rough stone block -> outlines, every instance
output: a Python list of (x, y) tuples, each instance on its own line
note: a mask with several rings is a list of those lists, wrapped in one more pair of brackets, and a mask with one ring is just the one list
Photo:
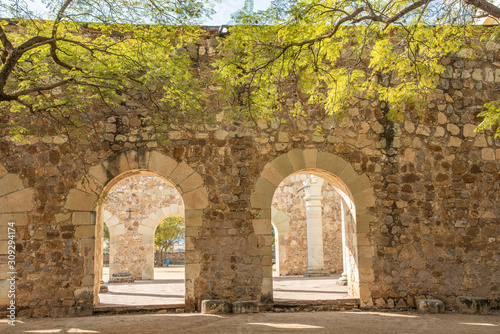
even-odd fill
[(239, 314), (250, 313), (258, 313), (259, 311), (259, 306), (257, 301), (238, 301), (232, 303), (232, 307), (233, 313)]
[(457, 300), (458, 312), (465, 314), (488, 314), (489, 310), (489, 304), (487, 298), (479, 297), (461, 296), (457, 296)]
[(0, 200), (0, 213), (9, 213), (24, 212), (31, 211), (34, 207), (34, 191), (31, 189), (24, 189), (9, 194), (4, 196)]
[(23, 184), (21, 179), (17, 175), (13, 174), (8, 174), (1, 178), (0, 179), (0, 196), (10, 193), (23, 188)]
[(445, 311), (445, 307), (444, 303), (440, 300), (434, 299), (419, 299), (415, 302), (417, 302), (417, 310), (421, 313), (444, 313)]
[(231, 313), (231, 304), (229, 300), (223, 299), (213, 299), (209, 300), (203, 300), (201, 304), (201, 313), (204, 314), (224, 314)]

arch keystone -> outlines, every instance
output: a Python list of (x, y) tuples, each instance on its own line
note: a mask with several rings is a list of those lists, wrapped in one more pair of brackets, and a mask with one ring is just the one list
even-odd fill
[(307, 168), (316, 168), (317, 158), (318, 150), (316, 149), (307, 149), (303, 151), (304, 159), (306, 167)]

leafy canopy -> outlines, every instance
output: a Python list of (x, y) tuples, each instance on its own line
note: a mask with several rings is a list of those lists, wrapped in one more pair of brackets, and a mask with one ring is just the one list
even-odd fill
[[(274, 0), (268, 10), (250, 14), (247, 7), (234, 16), (238, 24), (230, 29), (230, 34), (222, 40), (221, 53), (223, 57), (218, 63), (218, 75), (227, 85), (223, 90), (234, 88), (242, 103), (238, 113), (251, 118), (271, 118), (284, 110), (294, 116), (306, 114), (307, 106), (323, 106), (329, 115), (340, 115), (351, 102), (359, 98), (376, 97), (388, 106), (388, 116), (393, 118), (414, 117), (418, 118), (420, 110), (425, 110), (426, 94), (438, 85), (439, 76), (445, 69), (441, 61), (444, 56), (457, 55), (473, 58), (483, 56), (479, 39), (498, 43), (499, 27), (490, 28), (478, 27), (474, 25), (478, 17), (485, 15), (485, 11), (500, 17), (500, 9), (483, 0), (392, 0), (388, 1), (372, 0), (300, 0), (294, 1)], [(478, 128), (486, 128), (498, 122), (500, 110), (497, 102), (487, 103), (487, 111), (480, 115), (485, 118)], [(297, 96), (307, 96), (306, 106), (298, 102), (291, 106), (286, 104), (291, 92)], [(500, 136), (500, 129), (495, 135)]]
[(56, 0), (44, 1), (52, 14), (51, 21), (39, 20), (24, 0), (11, 0), (0, 3), (0, 17), (10, 17), (10, 20), (0, 20), (0, 53), (1, 57), (0, 82), (0, 111), (8, 113), (13, 124), (9, 124), (14, 139), (20, 139), (22, 134), (35, 129), (50, 133), (70, 132), (86, 136), (95, 131), (84, 126), (93, 120), (90, 111), (98, 105), (110, 111), (132, 100), (147, 109), (156, 111), (156, 115), (164, 122), (185, 117), (199, 109), (200, 96), (196, 81), (191, 74), (189, 55), (179, 51), (182, 46), (198, 38), (200, 31), (195, 26), (212, 11), (202, 0), (138, 0), (134, 1), (124, 0), (111, 1), (93, 0)]
[(176, 216), (172, 216), (165, 219), (160, 223), (156, 229), (155, 234), (155, 249), (162, 252), (173, 251), (173, 247), (175, 243), (183, 240), (184, 238), (185, 222), (184, 218)]

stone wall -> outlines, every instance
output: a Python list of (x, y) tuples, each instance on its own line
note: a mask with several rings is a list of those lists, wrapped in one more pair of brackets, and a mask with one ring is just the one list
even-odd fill
[(170, 182), (157, 176), (139, 175), (126, 178), (117, 183), (108, 194), (103, 205), (103, 216), (110, 232), (110, 278), (114, 272), (130, 272), (135, 279), (154, 279), (154, 234), (157, 226), (164, 218), (174, 215), (184, 216), (184, 206), (179, 193)]
[[(7, 303), (5, 230), (8, 222), (16, 222), (17, 316), (59, 316), (92, 314), (100, 278), (96, 271), (102, 251), (97, 195), (110, 189), (113, 183), (129, 175), (147, 172), (170, 179), (183, 199), (186, 212), (186, 309), (195, 311), (203, 299), (256, 300), (263, 303), (272, 302), (271, 209), (274, 191), (286, 177), (298, 172), (315, 173), (346, 193), (345, 201), (353, 204), (351, 229), (355, 237), (349, 246), (351, 295), (360, 297), (362, 307), (413, 307), (417, 298), (438, 298), (453, 308), (459, 295), (500, 298), (500, 270), (500, 233), (498, 199), (500, 195), (500, 140), (494, 140), (491, 132), (473, 132), (480, 120), (475, 117), (485, 102), (500, 99), (500, 68), (490, 60), (499, 59), (498, 51), (487, 51), (487, 58), (467, 61), (454, 56), (442, 60), (447, 69), (441, 76), (440, 88), (431, 91), (426, 110), (406, 110), (406, 120), (388, 120), (386, 104), (375, 99), (356, 99), (345, 111), (347, 119), (333, 120), (308, 108), (310, 119), (296, 118), (284, 123), (259, 121), (256, 125), (226, 122), (223, 116), (227, 100), (206, 84), (206, 112), (219, 115), (218, 122), (201, 125), (192, 123), (169, 128), (166, 141), (157, 140), (146, 111), (129, 101), (115, 111), (98, 107), (87, 116), (95, 125), (95, 134), (85, 141), (70, 141), (61, 134), (48, 134), (41, 138), (29, 138), (30, 144), (11, 141), (7, 129), (0, 130), (0, 210), (1, 242), (0, 303)], [(200, 40), (192, 55), (200, 78), (209, 78), (217, 40), (208, 32)]]
[[(305, 174), (298, 174), (289, 177), (282, 182), (275, 192), (272, 205), (272, 211), (273, 223), (278, 231), (276, 236), (278, 252), (277, 268), (280, 275), (304, 275), (308, 266), (307, 231), (306, 205), (303, 182), (311, 175)], [(329, 182), (325, 182), (322, 189), (323, 197), (322, 215), (323, 219), (323, 240), (325, 269), (332, 274), (341, 274), (343, 269), (342, 246), (341, 203), (341, 197)]]

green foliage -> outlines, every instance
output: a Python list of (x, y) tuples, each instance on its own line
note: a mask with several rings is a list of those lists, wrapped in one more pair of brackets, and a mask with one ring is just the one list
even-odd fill
[(165, 219), (160, 223), (156, 229), (155, 234), (155, 249), (162, 252), (173, 251), (173, 247), (175, 243), (184, 239), (185, 222), (184, 218), (176, 216), (172, 216)]
[(198, 39), (201, 30), (188, 24), (197, 24), (201, 18), (210, 13), (210, 9), (205, 8), (204, 1), (190, 0), (180, 2), (144, 0), (133, 1), (63, 0), (46, 2), (54, 16), (50, 21), (36, 20), (34, 14), (28, 10), (26, 1), (17, 0), (0, 4), (1, 17), (12, 17), (16, 21), (0, 20), (0, 53), (2, 57), (2, 67), (0, 71), (0, 106), (3, 114), (7, 110), (14, 124), (2, 124), (10, 127), (12, 139), (18, 140), (28, 133), (37, 130), (50, 134), (63, 133), (76, 136), (88, 137), (100, 130), (95, 127), (93, 110), (101, 106), (103, 112), (121, 107), (130, 101), (142, 108), (154, 111), (155, 124), (173, 122), (177, 119), (189, 118), (200, 109), (200, 95), (197, 80), (192, 76), (190, 56), (182, 47)]
[(104, 249), (103, 250), (104, 253), (109, 253), (110, 249), (110, 234), (109, 229), (106, 224), (104, 224), (103, 231), (103, 242), (105, 245)]
[[(368, 1), (364, 0), (344, 1), (337, 0), (319, 1), (315, 0), (289, 1), (276, 1), (268, 10), (255, 13), (240, 11), (236, 16), (241, 24), (231, 28), (229, 35), (222, 39), (220, 49), (222, 58), (218, 63), (217, 75), (224, 87), (220, 89), (226, 93), (232, 89), (241, 104), (235, 112), (248, 118), (260, 118), (269, 119), (285, 112), (293, 116), (306, 116), (311, 105), (322, 105), (328, 115), (340, 116), (351, 103), (366, 97), (377, 98), (388, 105), (389, 117), (400, 119), (406, 117), (418, 119), (420, 110), (425, 110), (428, 92), (437, 87), (439, 76), (446, 68), (440, 63), (443, 57), (458, 54), (472, 58), (481, 56), (479, 39), (485, 37), (482, 29), (471, 25), (474, 21), (477, 9), (465, 6), (461, 2), (452, 0), (438, 1)], [(300, 96), (305, 103), (296, 103), (292, 106), (286, 104), (290, 96)], [(493, 38), (496, 34), (488, 32), (488, 37)]]
[(495, 138), (500, 138), (500, 101), (494, 101), (485, 104), (485, 110), (477, 115), (478, 117), (482, 117), (483, 119), (479, 125), (476, 130), (483, 130), (496, 127), (495, 134)]

